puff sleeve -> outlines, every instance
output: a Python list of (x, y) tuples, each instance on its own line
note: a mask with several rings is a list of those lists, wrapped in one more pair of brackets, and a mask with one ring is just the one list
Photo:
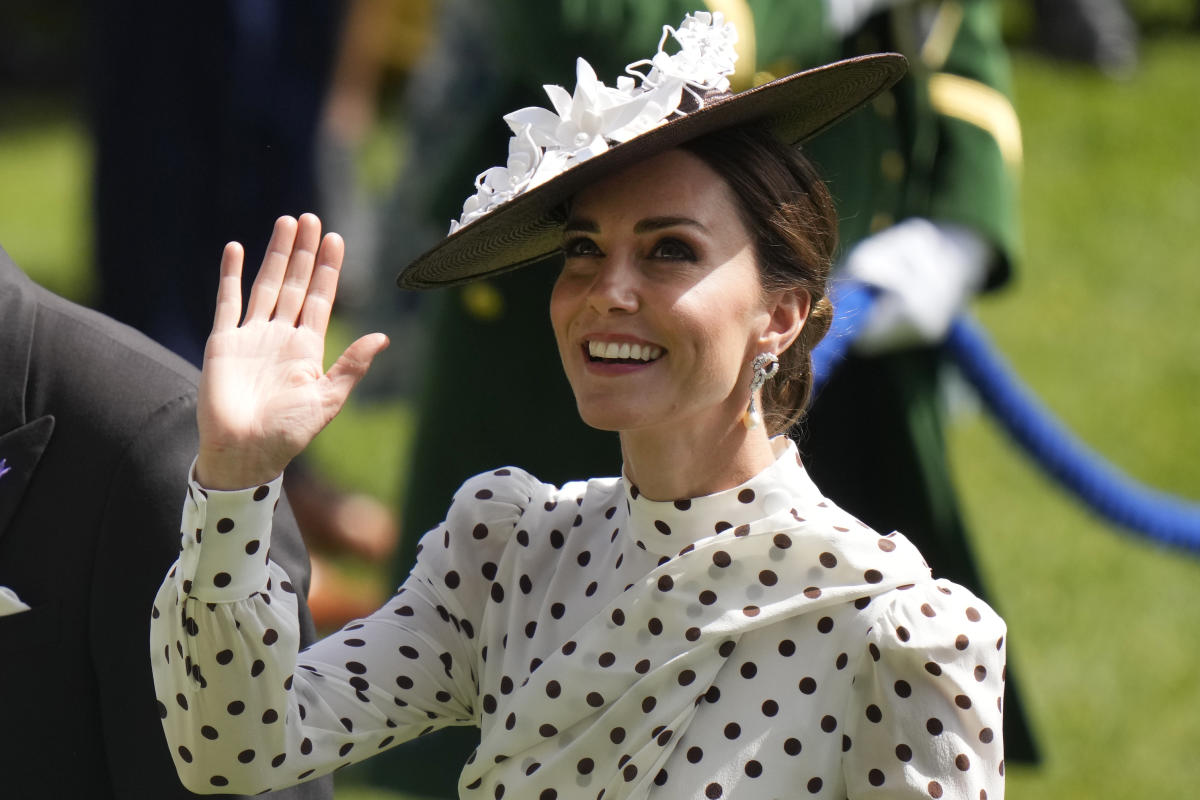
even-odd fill
[(969, 591), (953, 583), (940, 580), (893, 591), (875, 601), (881, 609), (867, 637), (851, 695), (843, 770), (849, 798), (968, 798), (972, 800), (998, 800), (1003, 797), (1004, 769), (1001, 731), (1005, 657), (1005, 625), (997, 614)]
[(398, 592), (381, 609), (298, 653), (295, 593), (284, 572), (269, 559), (271, 513), (281, 482), (235, 492), (205, 491), (191, 482), (184, 508), (181, 554), (159, 590), (152, 610), (151, 658), (163, 727), (181, 780), (193, 791), (255, 793), (304, 781), (364, 758), (392, 745), (444, 726), (473, 724), (477, 716), (477, 633), (491, 587), (479, 575), (500, 560), (524, 507), (542, 485), (519, 469), (504, 469), (471, 478), (456, 494), (445, 522), (424, 536), (417, 565)]

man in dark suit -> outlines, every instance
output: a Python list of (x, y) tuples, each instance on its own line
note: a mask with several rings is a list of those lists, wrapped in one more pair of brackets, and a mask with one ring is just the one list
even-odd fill
[[(187, 472), (197, 448), (195, 417), (196, 370), (134, 330), (51, 294), (30, 281), (0, 248), (0, 588), (0, 681), (0, 795), (6, 798), (156, 798), (193, 798), (178, 781), (160, 726), (147, 649), (150, 605), (160, 582), (178, 552), (180, 511)], [(306, 591), (309, 578), (308, 557), (289, 512), (277, 515), (272, 555)], [(333, 785), (326, 779), (272, 795), (291, 800), (331, 798)], [(301, 604), (304, 642), (313, 639), (311, 619)]]

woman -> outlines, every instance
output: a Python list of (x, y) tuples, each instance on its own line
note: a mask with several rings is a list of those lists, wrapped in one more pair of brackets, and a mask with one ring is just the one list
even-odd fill
[(919, 554), (901, 535), (872, 532), (824, 499), (808, 479), (792, 443), (767, 433), (785, 429), (808, 397), (811, 349), (827, 329), (831, 310), (823, 294), (834, 244), (834, 217), (828, 193), (790, 143), (848, 113), (900, 74), (899, 58), (878, 57), (803, 73), (732, 98), (722, 94), (732, 36), (720, 20), (697, 14), (674, 32), (680, 53), (656, 56), (638, 82), (604, 88), (581, 61), (576, 94), (550, 90), (558, 114), (528, 108), (507, 117), (515, 133), (508, 166), (485, 172), (453, 233), (401, 275), (407, 286), (454, 282), (536, 261), (552, 249), (565, 257), (549, 309), (562, 360), (585, 422), (620, 434), (624, 475), (550, 487), (512, 466), (474, 477), (457, 492), (444, 524), (426, 535), (412, 576), (382, 610), (296, 655), (293, 591), (269, 560), (269, 523), (281, 469), (335, 413), (387, 340), (376, 334), (361, 338), (322, 376), (320, 354), (343, 245), (312, 216), (279, 220), (240, 326), (240, 247), (227, 247), (200, 400), (201, 447), (185, 507), (183, 551), (154, 605), (151, 648), (163, 721), (183, 781), (195, 790), (252, 792), (308, 779), (443, 725), (478, 725), (483, 739), (459, 778), (463, 797), (1001, 797), (1004, 623), (961, 587), (932, 579)]

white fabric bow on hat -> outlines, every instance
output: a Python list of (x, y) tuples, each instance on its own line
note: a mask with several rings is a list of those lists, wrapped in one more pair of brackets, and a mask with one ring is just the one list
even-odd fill
[[(490, 168), (476, 177), (476, 193), (465, 201), (460, 219), (450, 222), (450, 234), (524, 192), (565, 171), (573, 165), (605, 152), (611, 144), (625, 142), (660, 125), (678, 113), (684, 90), (702, 107), (704, 93), (729, 91), (729, 76), (735, 71), (737, 34), (733, 24), (725, 22), (722, 14), (699, 11), (686, 16), (678, 28), (665, 26), (655, 56), (629, 64), (614, 88), (603, 84), (585, 58), (577, 59), (575, 91), (571, 93), (556, 85), (543, 86), (555, 110), (538, 107), (522, 108), (503, 117), (513, 131), (507, 164)], [(667, 53), (664, 48), (669, 38), (680, 46), (676, 53)]]

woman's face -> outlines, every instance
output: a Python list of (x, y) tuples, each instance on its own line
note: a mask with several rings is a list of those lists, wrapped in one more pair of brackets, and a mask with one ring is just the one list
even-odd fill
[(751, 236), (741, 221), (732, 191), (721, 177), (698, 158), (682, 150), (670, 150), (589, 187), (575, 196), (564, 232), (565, 264), (552, 292), (550, 312), (560, 354), (584, 422), (599, 429), (629, 431), (658, 426), (678, 426), (716, 433), (738, 421), (749, 400), (750, 361), (758, 352), (785, 348), (800, 328), (788, 333), (787, 308), (797, 305), (793, 295), (768, 295), (761, 287)]

